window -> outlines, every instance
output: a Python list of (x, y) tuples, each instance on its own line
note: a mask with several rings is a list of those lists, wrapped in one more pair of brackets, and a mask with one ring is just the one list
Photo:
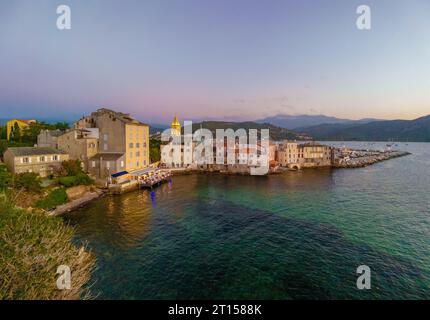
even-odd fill
[(41, 162), (45, 162), (45, 157), (43, 156), (41, 156), (39, 160)]
[(140, 152), (138, 152), (140, 151), (136, 152), (136, 157), (140, 157)]
[(130, 152), (130, 158), (134, 157), (133, 156), (133, 152)]
[(147, 144), (145, 143), (147, 142), (143, 143), (143, 147), (146, 148)]
[(110, 167), (110, 162), (108, 161), (106, 161), (106, 168), (109, 169)]
[(136, 167), (139, 167), (139, 161), (136, 162)]
[(106, 151), (108, 150), (108, 144), (106, 143), (104, 143), (104, 148), (103, 146), (105, 152)]
[(108, 134), (104, 134), (103, 136), (103, 140), (106, 141), (108, 141)]
[(53, 161), (58, 161), (58, 155), (54, 155), (53, 157)]
[(129, 143), (129, 148), (133, 148), (133, 143)]
[(92, 168), (95, 168), (96, 166), (96, 161), (92, 161)]
[(146, 160), (144, 160), (144, 165), (146, 165)]
[(140, 148), (140, 143), (136, 143), (136, 148)]
[(121, 168), (125, 167), (124, 166), (124, 161), (121, 161), (120, 164)]
[(28, 157), (24, 157), (22, 160), (23, 163), (29, 163), (29, 158)]

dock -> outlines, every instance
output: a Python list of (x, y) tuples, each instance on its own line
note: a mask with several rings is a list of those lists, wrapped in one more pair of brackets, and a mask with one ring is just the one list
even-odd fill
[(138, 180), (139, 186), (140, 189), (145, 188), (152, 188), (157, 186), (163, 183), (171, 180), (172, 175), (170, 172), (166, 171), (165, 172), (158, 170), (160, 171), (157, 171), (153, 174), (149, 176), (145, 177), (142, 178)]

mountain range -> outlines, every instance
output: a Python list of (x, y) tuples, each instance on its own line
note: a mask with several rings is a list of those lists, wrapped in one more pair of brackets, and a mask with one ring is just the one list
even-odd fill
[(292, 130), (299, 128), (321, 125), (322, 124), (344, 124), (351, 123), (362, 124), (380, 120), (378, 119), (367, 118), (358, 120), (343, 119), (329, 116), (321, 115), (286, 115), (280, 114), (273, 116), (264, 118), (264, 119), (257, 120), (254, 122), (261, 123), (269, 123), (273, 125), (285, 128)]
[(245, 129), (248, 132), (249, 129), (255, 129), (259, 130), (264, 129), (269, 129), (269, 132), (271, 139), (278, 141), (287, 139), (292, 140), (308, 140), (311, 138), (305, 134), (297, 133), (288, 129), (279, 127), (271, 124), (265, 123), (259, 123), (251, 121), (241, 122), (214, 121), (213, 121), (205, 121), (198, 123), (193, 123), (193, 132), (198, 129), (202, 128), (209, 129), (213, 133), (215, 138), (216, 129), (232, 129), (236, 131), (241, 128)]
[(430, 115), (413, 120), (393, 120), (375, 121), (367, 123), (359, 123), (355, 122), (349, 123), (339, 123), (323, 124), (306, 127), (295, 128), (294, 131), (305, 133), (317, 140), (341, 140), (346, 141), (350, 140), (359, 141), (401, 141), (430, 142)]

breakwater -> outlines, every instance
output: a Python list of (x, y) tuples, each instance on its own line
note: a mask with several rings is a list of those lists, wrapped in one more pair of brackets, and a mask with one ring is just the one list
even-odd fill
[(412, 154), (404, 151), (375, 151), (355, 150), (351, 150), (349, 155), (343, 157), (336, 160), (333, 164), (333, 168), (357, 168), (369, 166), (379, 162), (386, 161), (392, 159), (407, 156)]

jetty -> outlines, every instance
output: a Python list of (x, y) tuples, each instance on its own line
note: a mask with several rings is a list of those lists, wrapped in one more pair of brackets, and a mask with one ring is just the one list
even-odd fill
[(374, 150), (354, 150), (338, 149), (333, 165), (334, 168), (359, 168), (368, 166), (380, 162), (396, 158), (410, 155), (411, 153), (403, 151), (398, 151), (386, 150), (382, 151)]

